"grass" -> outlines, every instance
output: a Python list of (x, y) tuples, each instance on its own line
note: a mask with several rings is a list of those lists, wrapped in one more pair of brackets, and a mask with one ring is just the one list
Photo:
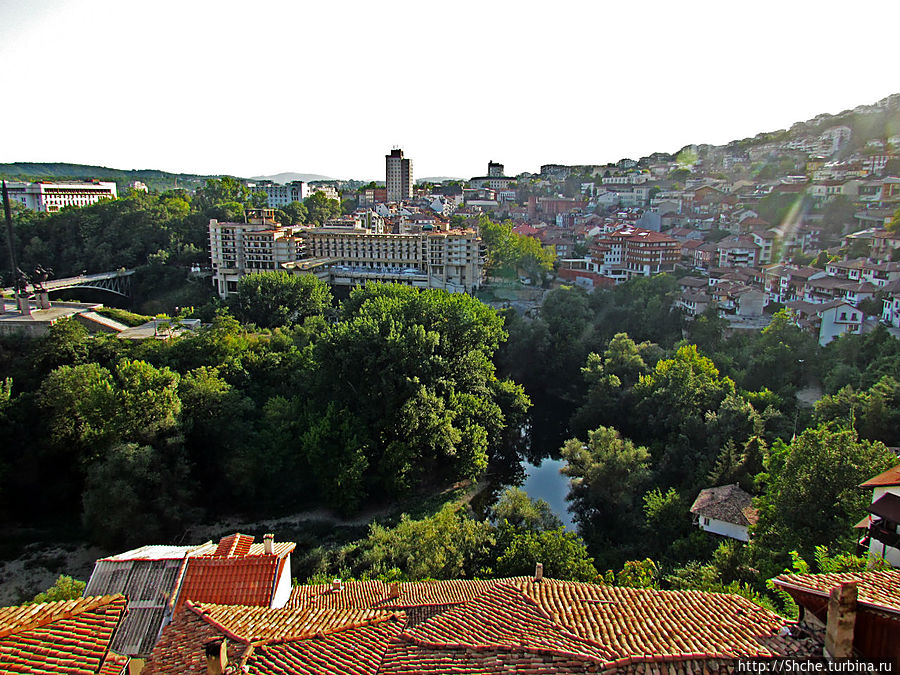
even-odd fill
[(103, 307), (94, 311), (99, 314), (131, 327), (135, 327), (143, 324), (153, 319), (153, 316), (139, 314), (122, 309), (110, 307)]

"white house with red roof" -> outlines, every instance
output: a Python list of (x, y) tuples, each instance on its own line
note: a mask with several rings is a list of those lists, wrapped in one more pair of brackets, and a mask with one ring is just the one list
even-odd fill
[(867, 546), (870, 557), (883, 558), (895, 568), (900, 568), (900, 464), (860, 484), (861, 488), (872, 489), (872, 502), (868, 509), (869, 513), (856, 527), (866, 528), (866, 534), (860, 542), (863, 547)]

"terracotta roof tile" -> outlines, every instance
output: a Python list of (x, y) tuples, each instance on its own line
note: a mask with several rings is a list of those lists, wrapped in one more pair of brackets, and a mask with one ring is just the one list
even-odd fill
[(768, 647), (761, 641), (773, 639), (785, 624), (785, 619), (739, 596), (695, 591), (666, 591), (625, 588), (570, 582), (547, 580), (537, 583), (530, 580), (520, 584), (521, 591), (536, 602), (548, 615), (573, 634), (609, 649), (619, 658), (666, 658), (687, 659), (698, 658), (771, 657), (780, 653), (778, 643)]
[(246, 661), (248, 672), (263, 675), (374, 675), (381, 672), (380, 665), (391, 641), (398, 637), (403, 628), (402, 620), (393, 619), (368, 626), (333, 633), (315, 638), (260, 646), (256, 648)]
[(773, 579), (774, 584), (787, 589), (795, 589), (822, 596), (828, 597), (832, 588), (844, 583), (854, 582), (858, 583), (858, 604), (865, 605), (893, 613), (900, 613), (900, 570), (816, 574), (783, 574)]
[(269, 606), (273, 597), (277, 572), (283, 561), (273, 555), (265, 556), (223, 557), (199, 557), (189, 559), (176, 605), (176, 611), (186, 601), (255, 606)]
[(567, 655), (599, 662), (614, 660), (616, 655), (608, 649), (579, 639), (554, 621), (533, 601), (513, 586), (501, 583), (472, 601), (458, 606), (432, 618), (404, 633), (404, 637), (422, 646), (459, 649), (472, 648), (508, 648), (525, 651)]
[(224, 537), (221, 539), (213, 555), (220, 556), (240, 556), (247, 555), (254, 540), (253, 536), (237, 533)]
[(402, 620), (406, 617), (402, 612), (365, 609), (288, 608), (276, 609), (264, 607), (247, 607), (243, 606), (188, 603), (187, 607), (227, 633), (246, 642), (265, 642), (307, 638), (328, 633), (391, 620)]
[(422, 674), (580, 673), (610, 671), (646, 662), (679, 661), (687, 672), (690, 668), (720, 670), (736, 657), (772, 658), (776, 656), (819, 654), (822, 643), (782, 635), (791, 623), (741, 597), (715, 593), (620, 588), (570, 582), (521, 578), (489, 581), (417, 582), (394, 586), (377, 581), (347, 582), (337, 592), (328, 585), (298, 587), (292, 596), (293, 608), (280, 610), (188, 604), (165, 631), (148, 664), (147, 675), (166, 673), (202, 673), (202, 644), (211, 637), (229, 637), (230, 658), (239, 662), (244, 672), (271, 675), (295, 673)]
[(882, 487), (900, 485), (900, 465), (898, 465), (866, 481), (859, 486), (861, 487)]
[(105, 667), (110, 642), (127, 606), (123, 595), (106, 595), (17, 607), (0, 608), (0, 673), (58, 673), (76, 675), (100, 672), (101, 667)]

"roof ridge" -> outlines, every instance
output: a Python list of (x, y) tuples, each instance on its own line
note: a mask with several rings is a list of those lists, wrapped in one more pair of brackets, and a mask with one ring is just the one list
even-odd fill
[(203, 609), (201, 604), (196, 605), (189, 599), (184, 602), (184, 607), (192, 611), (203, 620), (230, 638), (242, 644), (251, 645), (250, 641), (241, 637), (226, 627), (220, 622), (211, 617), (207, 610)]
[[(124, 610), (127, 601), (123, 594), (109, 594), (100, 596), (91, 596), (60, 601), (8, 607), (3, 609), (13, 610), (18, 609), (23, 611), (26, 606), (35, 608), (29, 613), (32, 620), (15, 625), (11, 625), (0, 629), (0, 638), (5, 638), (18, 633), (36, 629), (57, 621), (69, 619), (102, 606), (116, 604), (121, 604)], [(11, 618), (16, 618), (16, 614), (10, 610)]]

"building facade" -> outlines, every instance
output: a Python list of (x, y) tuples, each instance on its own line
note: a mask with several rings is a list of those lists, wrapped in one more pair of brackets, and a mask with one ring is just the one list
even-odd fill
[(413, 172), (411, 159), (404, 158), (402, 149), (392, 149), (390, 153), (385, 156), (386, 164), (386, 197), (388, 202), (410, 201), (413, 195)]
[(447, 230), (397, 234), (378, 233), (356, 225), (340, 227), (277, 226), (270, 213), (252, 217), (248, 223), (223, 223), (213, 219), (209, 223), (211, 260), (216, 291), (223, 298), (237, 291), (239, 279), (248, 274), (281, 269), (296, 273), (314, 271), (322, 279), (333, 285), (352, 285), (373, 281), (405, 283), (425, 288), (439, 288), (454, 292), (473, 293), (481, 284), (484, 261), (480, 238), (475, 230)]
[(248, 188), (255, 193), (261, 192), (266, 194), (268, 199), (267, 207), (274, 209), (280, 208), (289, 204), (295, 201), (301, 202), (307, 198), (310, 194), (308, 186), (304, 181), (294, 181), (286, 185), (279, 184), (269, 181), (261, 181), (261, 182), (248, 184)]
[(104, 199), (117, 199), (117, 190), (115, 182), (94, 181), (84, 182), (56, 182), (38, 181), (33, 183), (19, 182), (6, 182), (10, 200), (23, 204), (26, 208), (41, 212), (57, 212), (63, 208), (70, 206), (81, 207), (94, 204)]

